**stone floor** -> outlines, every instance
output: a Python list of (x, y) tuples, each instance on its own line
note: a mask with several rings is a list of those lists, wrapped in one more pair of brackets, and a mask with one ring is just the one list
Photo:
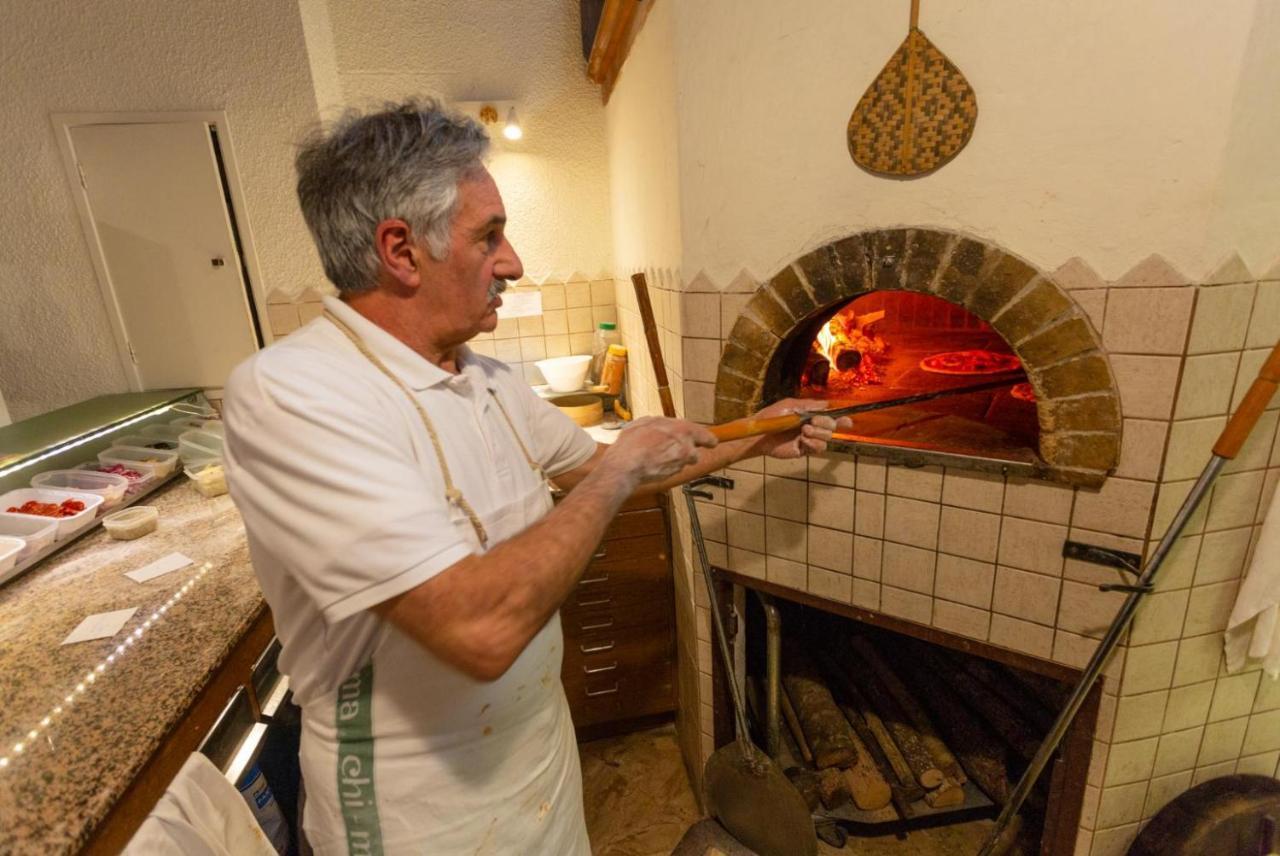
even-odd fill
[[(586, 821), (594, 856), (668, 856), (688, 828), (701, 817), (682, 761), (673, 725), (580, 745), (582, 764)], [(970, 856), (978, 851), (992, 822), (977, 821), (968, 823), (911, 832), (907, 837), (850, 838), (846, 848), (839, 850), (820, 844), (819, 853), (825, 856), (848, 856), (855, 853), (876, 856)]]

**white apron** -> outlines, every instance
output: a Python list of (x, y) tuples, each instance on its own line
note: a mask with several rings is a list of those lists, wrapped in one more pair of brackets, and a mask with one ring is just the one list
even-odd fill
[[(575, 736), (560, 677), (563, 641), (558, 613), (542, 628), (503, 677), (489, 683), (477, 681), (440, 661), (389, 623), (385, 626), (370, 662), (331, 693), (316, 699), (304, 711), (300, 758), (307, 794), (303, 827), (316, 854), (523, 854), (589, 856)], [(481, 551), (528, 528), (551, 510), (552, 500), (545, 481), (477, 520), (469, 505), (455, 502), (452, 525)]]

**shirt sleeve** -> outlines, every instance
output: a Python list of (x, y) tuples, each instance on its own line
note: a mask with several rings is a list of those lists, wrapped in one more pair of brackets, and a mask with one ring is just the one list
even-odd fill
[(530, 452), (549, 477), (554, 477), (574, 469), (589, 460), (596, 452), (597, 443), (591, 436), (554, 405), (538, 396), (529, 385), (517, 378), (516, 382), (508, 385), (519, 398), (530, 427), (529, 434), (531, 439)]
[(226, 387), (227, 461), (230, 492), (244, 519), (251, 545), (267, 553), (264, 572), (286, 572), (332, 624), (417, 586), (471, 554), (474, 550), (453, 525), (438, 466), (415, 459), (409, 427), (382, 390), (351, 377), (350, 367), (321, 353), (305, 365), (273, 366), (268, 351), (235, 370)]

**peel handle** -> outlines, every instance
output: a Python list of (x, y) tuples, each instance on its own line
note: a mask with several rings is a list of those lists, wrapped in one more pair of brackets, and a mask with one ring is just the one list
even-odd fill
[(1280, 342), (1277, 342), (1239, 406), (1213, 447), (1213, 454), (1226, 459), (1234, 459), (1280, 385)]
[(710, 432), (721, 442), (755, 436), (784, 432), (799, 427), (807, 422), (811, 414), (799, 413), (768, 417), (749, 417), (709, 427)]

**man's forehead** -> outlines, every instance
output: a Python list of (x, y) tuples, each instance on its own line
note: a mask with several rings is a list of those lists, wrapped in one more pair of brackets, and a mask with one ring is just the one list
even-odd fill
[(459, 220), (474, 224), (487, 223), (491, 221), (506, 222), (506, 213), (501, 195), (492, 177), (486, 170), (479, 175), (465, 179), (459, 183)]

